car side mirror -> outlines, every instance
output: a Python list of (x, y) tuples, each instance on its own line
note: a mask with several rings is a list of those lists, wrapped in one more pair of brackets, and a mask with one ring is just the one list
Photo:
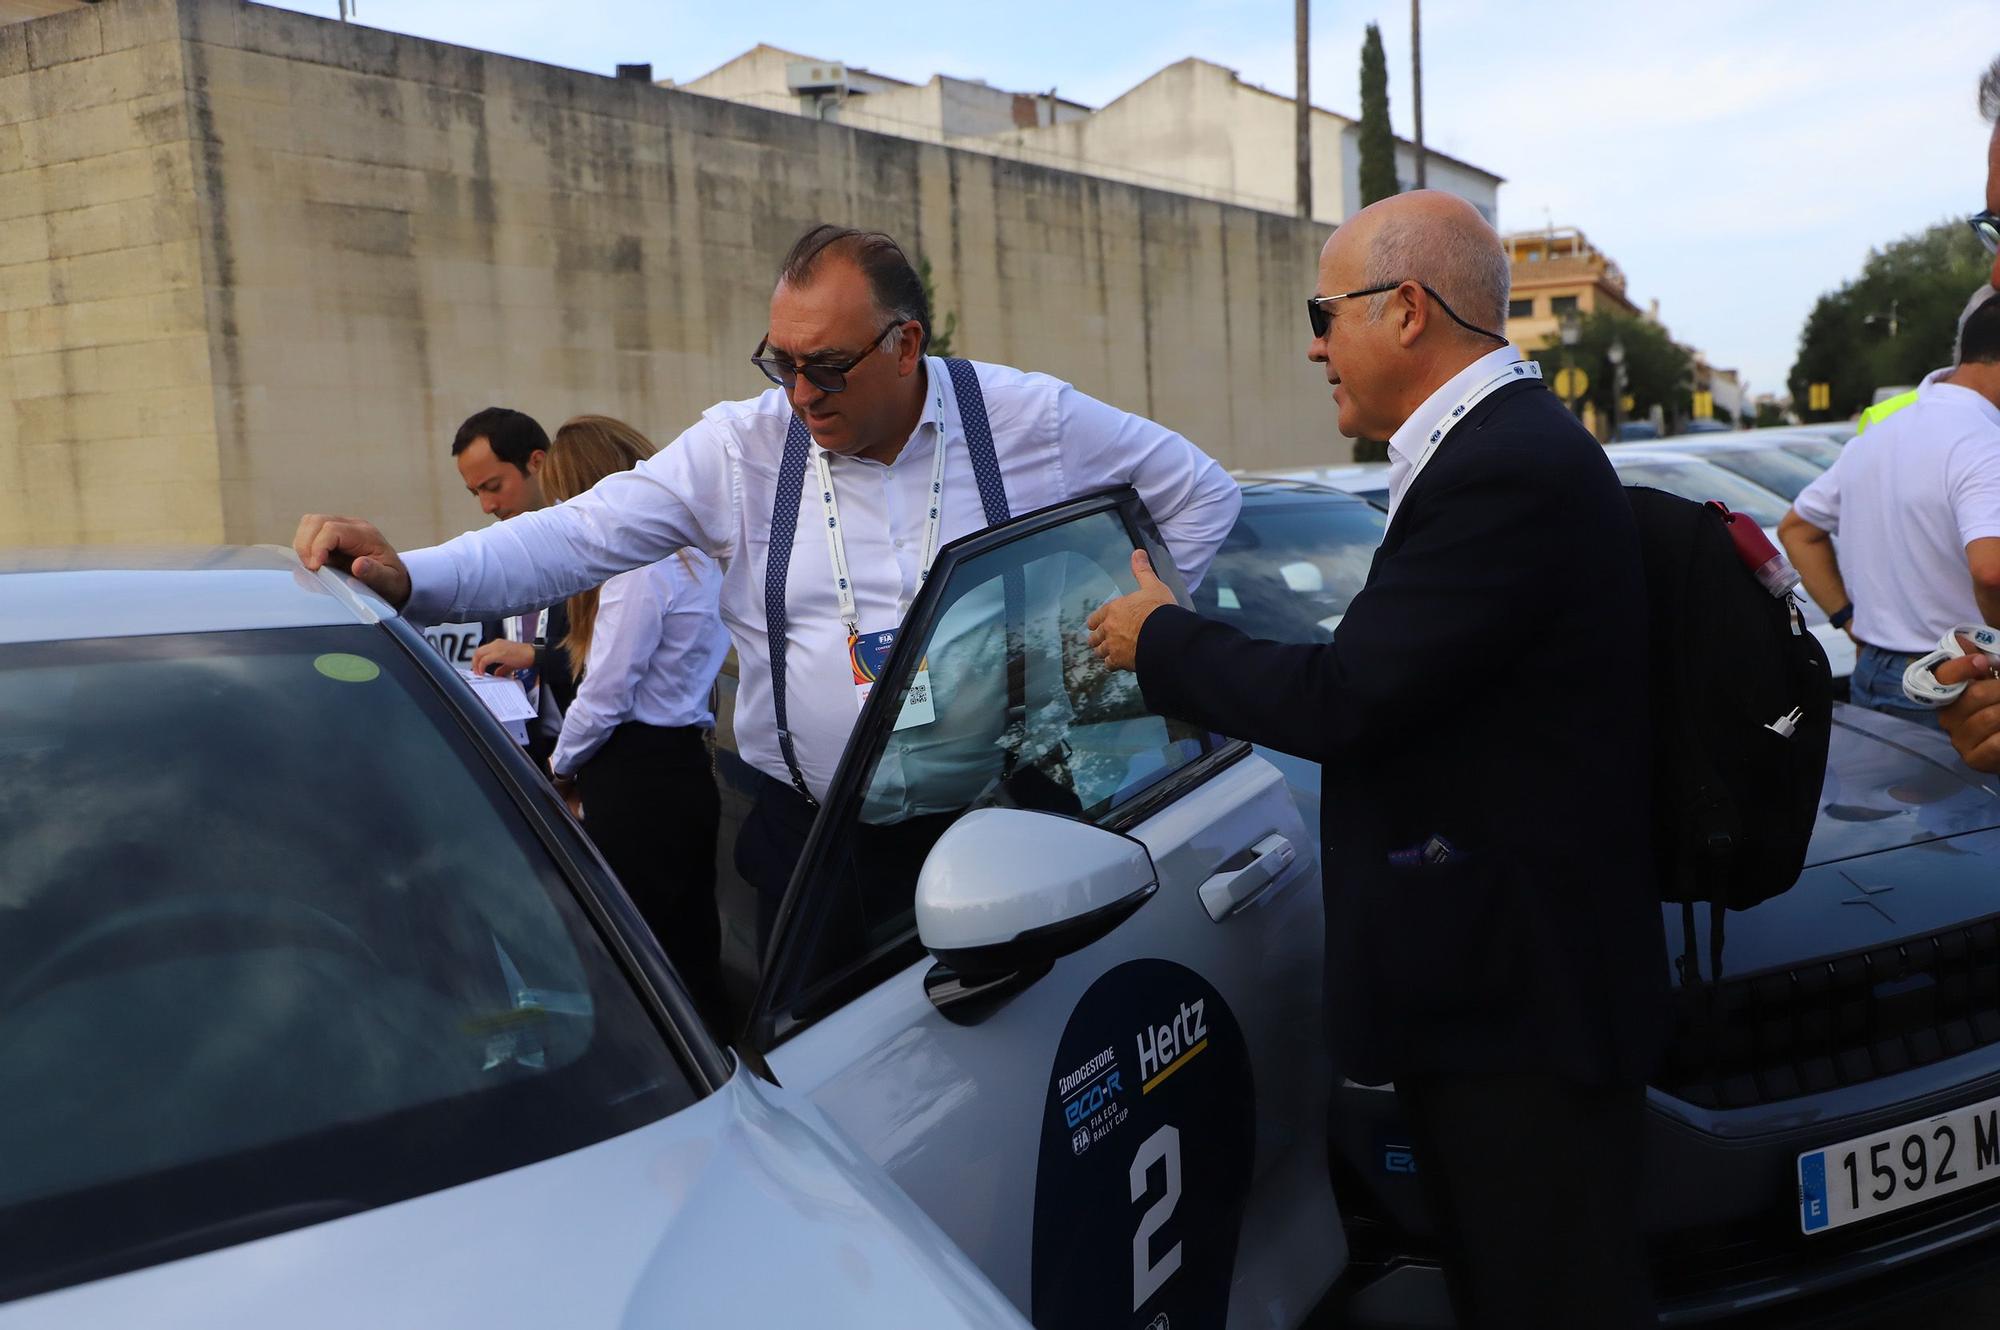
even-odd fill
[(1158, 877), (1146, 846), (1137, 840), (1079, 820), (1017, 808), (981, 808), (961, 816), (934, 845), (919, 875), (915, 896), (915, 919), (921, 942), (964, 986), (1031, 971), (1044, 973), (1052, 962), (1103, 937), (1146, 902), (1158, 890)]

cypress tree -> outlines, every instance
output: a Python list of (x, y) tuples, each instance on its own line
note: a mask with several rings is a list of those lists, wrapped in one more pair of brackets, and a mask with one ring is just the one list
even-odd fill
[(1361, 205), (1365, 206), (1399, 192), (1395, 155), (1395, 141), (1389, 115), (1387, 67), (1379, 27), (1371, 22), (1367, 27), (1361, 55), (1360, 76), (1359, 181)]

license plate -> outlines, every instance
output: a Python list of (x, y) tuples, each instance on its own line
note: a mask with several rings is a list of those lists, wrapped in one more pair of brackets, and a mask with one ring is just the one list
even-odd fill
[(1892, 1212), (2000, 1178), (2000, 1097), (1915, 1122), (1801, 1154), (1797, 1160), (1801, 1227), (1805, 1234), (1817, 1233)]

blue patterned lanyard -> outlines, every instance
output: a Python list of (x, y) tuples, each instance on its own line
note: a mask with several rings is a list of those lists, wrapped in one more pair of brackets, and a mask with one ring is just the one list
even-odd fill
[[(786, 655), (788, 640), (787, 588), (789, 567), (811, 452), (811, 437), (802, 420), (794, 413), (789, 424), (774, 496), (765, 580), (765, 604), (774, 711), (780, 751), (796, 791), (816, 805), (797, 760), (793, 737), (788, 726), (786, 694)], [(951, 381), (968, 452), (987, 525), (1005, 523), (1011, 516), (980, 386), (972, 363), (949, 358), (943, 362)], [(942, 418), (937, 446), (941, 451), (948, 442)]]

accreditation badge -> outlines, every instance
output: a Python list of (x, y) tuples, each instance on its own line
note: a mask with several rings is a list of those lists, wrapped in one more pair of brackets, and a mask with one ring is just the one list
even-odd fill
[[(850, 636), (848, 642), (858, 709), (864, 708), (876, 682), (885, 668), (899, 631), (893, 629)], [(913, 678), (901, 712), (893, 729), (897, 730), (932, 723), (936, 717), (927, 660), (920, 664)]]

